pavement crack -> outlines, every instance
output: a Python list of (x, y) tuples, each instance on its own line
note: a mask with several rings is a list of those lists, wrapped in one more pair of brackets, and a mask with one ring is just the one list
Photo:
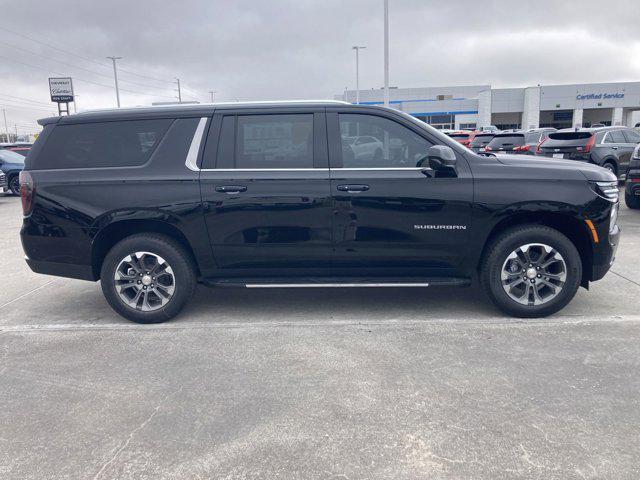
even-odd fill
[(53, 278), (55, 279), (51, 280), (40, 286), (28, 291), (9, 301), (4, 303), (5, 304), (0, 305), (0, 309), (1, 309), (16, 302), (29, 295), (50, 285), (54, 283), (63, 280), (60, 278)]
[(614, 271), (615, 270), (610, 270), (611, 272), (612, 273), (619, 277), (628, 281), (640, 287), (640, 283), (633, 280), (625, 276)]
[(170, 397), (177, 395), (184, 389), (182, 385), (177, 391), (167, 394), (144, 421), (131, 431), (127, 437), (116, 450), (111, 458), (106, 462), (102, 466), (93, 478), (93, 480), (97, 480), (106, 470), (119, 456), (129, 445), (135, 435), (149, 424), (160, 410), (160, 409)]

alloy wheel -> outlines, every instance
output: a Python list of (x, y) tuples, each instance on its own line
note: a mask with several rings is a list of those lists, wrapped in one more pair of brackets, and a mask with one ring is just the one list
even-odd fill
[(121, 301), (133, 309), (146, 312), (158, 310), (167, 304), (173, 296), (176, 287), (174, 271), (164, 258), (149, 252), (135, 252), (122, 259), (115, 270), (114, 281), (116, 291)]
[(548, 302), (559, 295), (562, 290), (567, 278), (567, 268), (565, 260), (559, 252), (550, 246), (542, 243), (533, 243), (520, 246), (509, 255), (503, 264), (501, 271), (501, 281), (504, 290), (511, 299), (523, 305), (534, 306), (540, 305)]

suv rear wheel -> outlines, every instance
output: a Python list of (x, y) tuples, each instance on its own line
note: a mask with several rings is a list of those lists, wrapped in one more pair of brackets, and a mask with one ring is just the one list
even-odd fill
[(633, 209), (640, 209), (640, 196), (636, 196), (631, 193), (627, 190), (625, 193), (625, 202), (628, 208)]
[(20, 187), (19, 176), (15, 174), (13, 176), (9, 178), (8, 183), (8, 187), (12, 194), (16, 196), (20, 196)]
[(117, 313), (136, 323), (159, 323), (169, 320), (179, 313), (194, 292), (196, 284), (195, 268), (190, 257), (178, 243), (166, 236), (155, 234), (138, 234), (126, 238), (115, 245), (105, 257), (101, 270), (101, 284), (103, 292), (109, 304)]
[(484, 257), (481, 268), (480, 279), (483, 288), (494, 304), (506, 313), (518, 317), (532, 318), (550, 315), (565, 307), (574, 296), (579, 286), (582, 275), (582, 263), (576, 248), (568, 238), (556, 230), (545, 226), (531, 225), (508, 230), (495, 239)]

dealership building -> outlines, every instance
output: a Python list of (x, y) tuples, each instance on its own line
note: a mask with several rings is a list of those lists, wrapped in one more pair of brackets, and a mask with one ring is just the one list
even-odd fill
[[(603, 83), (537, 86), (521, 88), (503, 88), (495, 89), (488, 85), (414, 88), (390, 88), (390, 106), (414, 116), (438, 128), (455, 129), (472, 129), (493, 125), (501, 129), (546, 127), (567, 128), (597, 124), (633, 126), (640, 122), (640, 82), (622, 82), (618, 83)], [(375, 90), (360, 90), (359, 95), (360, 105), (383, 105), (383, 90)], [(341, 94), (334, 98), (356, 104), (356, 91), (348, 90)]]

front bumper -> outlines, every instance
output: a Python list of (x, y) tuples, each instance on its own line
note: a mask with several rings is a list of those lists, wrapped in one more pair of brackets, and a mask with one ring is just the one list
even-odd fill
[(614, 263), (620, 238), (620, 228), (616, 225), (612, 231), (596, 245), (594, 245), (591, 281), (596, 281), (602, 279)]

